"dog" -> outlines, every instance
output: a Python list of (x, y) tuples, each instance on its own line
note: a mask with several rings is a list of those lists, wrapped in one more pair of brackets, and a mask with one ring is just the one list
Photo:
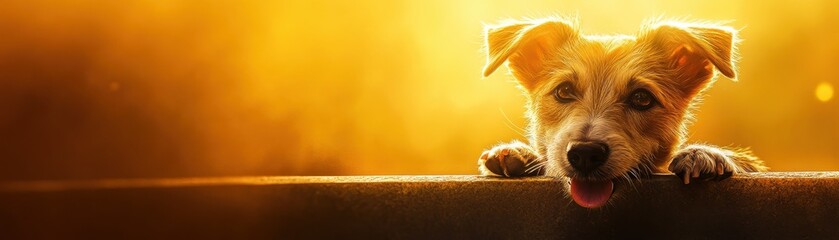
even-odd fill
[(654, 173), (675, 173), (688, 185), (692, 179), (724, 179), (736, 173), (766, 171), (767, 167), (747, 149), (727, 148), (701, 144), (686, 144), (687, 127), (692, 120), (691, 111), (696, 108), (704, 91), (712, 85), (719, 73), (735, 81), (738, 36), (736, 29), (716, 23), (657, 20), (645, 22), (637, 35), (586, 35), (581, 33), (575, 20), (554, 17), (547, 19), (512, 21), (485, 27), (487, 60), (482, 76), (487, 77), (505, 63), (527, 97), (528, 144), (518, 141), (495, 146), (483, 152), (478, 161), (480, 173), (488, 176), (517, 177), (542, 175), (570, 179), (564, 186), (573, 201), (585, 208), (596, 208), (607, 204), (618, 186)]

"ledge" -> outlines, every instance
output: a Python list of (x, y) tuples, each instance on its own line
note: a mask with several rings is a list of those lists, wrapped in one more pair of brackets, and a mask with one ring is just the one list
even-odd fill
[(336, 238), (462, 239), (466, 238), (515, 239), (665, 238), (688, 239), (722, 238), (729, 239), (801, 238), (824, 239), (839, 236), (839, 172), (787, 172), (775, 173), (743, 174), (720, 182), (712, 181), (686, 185), (674, 176), (657, 176), (619, 187), (610, 205), (592, 210), (579, 207), (565, 197), (560, 179), (544, 178), (503, 179), (472, 176), (376, 176), (354, 177), (255, 177), (84, 181), (0, 182), (0, 231), (5, 239), (60, 238), (93, 238), (106, 236), (112, 238), (225, 238), (248, 239), (259, 238), (288, 239)]

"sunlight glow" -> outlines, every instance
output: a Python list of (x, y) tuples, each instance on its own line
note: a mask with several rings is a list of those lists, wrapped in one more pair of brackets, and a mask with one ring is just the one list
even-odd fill
[(816, 88), (815, 93), (817, 99), (822, 102), (826, 102), (832, 99), (834, 91), (832, 86), (830, 83), (826, 82), (822, 82), (818, 84)]

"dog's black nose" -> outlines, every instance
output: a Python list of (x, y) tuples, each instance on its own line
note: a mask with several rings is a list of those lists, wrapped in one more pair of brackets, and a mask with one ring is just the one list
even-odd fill
[(567, 159), (573, 168), (583, 173), (588, 173), (605, 163), (609, 155), (609, 146), (602, 142), (576, 142), (571, 144), (567, 153)]

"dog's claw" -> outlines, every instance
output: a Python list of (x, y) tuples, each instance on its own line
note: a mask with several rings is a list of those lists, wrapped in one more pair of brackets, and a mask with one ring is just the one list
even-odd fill
[(715, 148), (700, 146), (692, 146), (681, 150), (676, 153), (669, 167), (670, 171), (676, 173), (681, 177), (684, 184), (690, 184), (691, 178), (709, 180), (713, 179), (717, 180), (721, 180), (731, 176), (734, 171), (734, 166), (730, 159), (721, 151)]

